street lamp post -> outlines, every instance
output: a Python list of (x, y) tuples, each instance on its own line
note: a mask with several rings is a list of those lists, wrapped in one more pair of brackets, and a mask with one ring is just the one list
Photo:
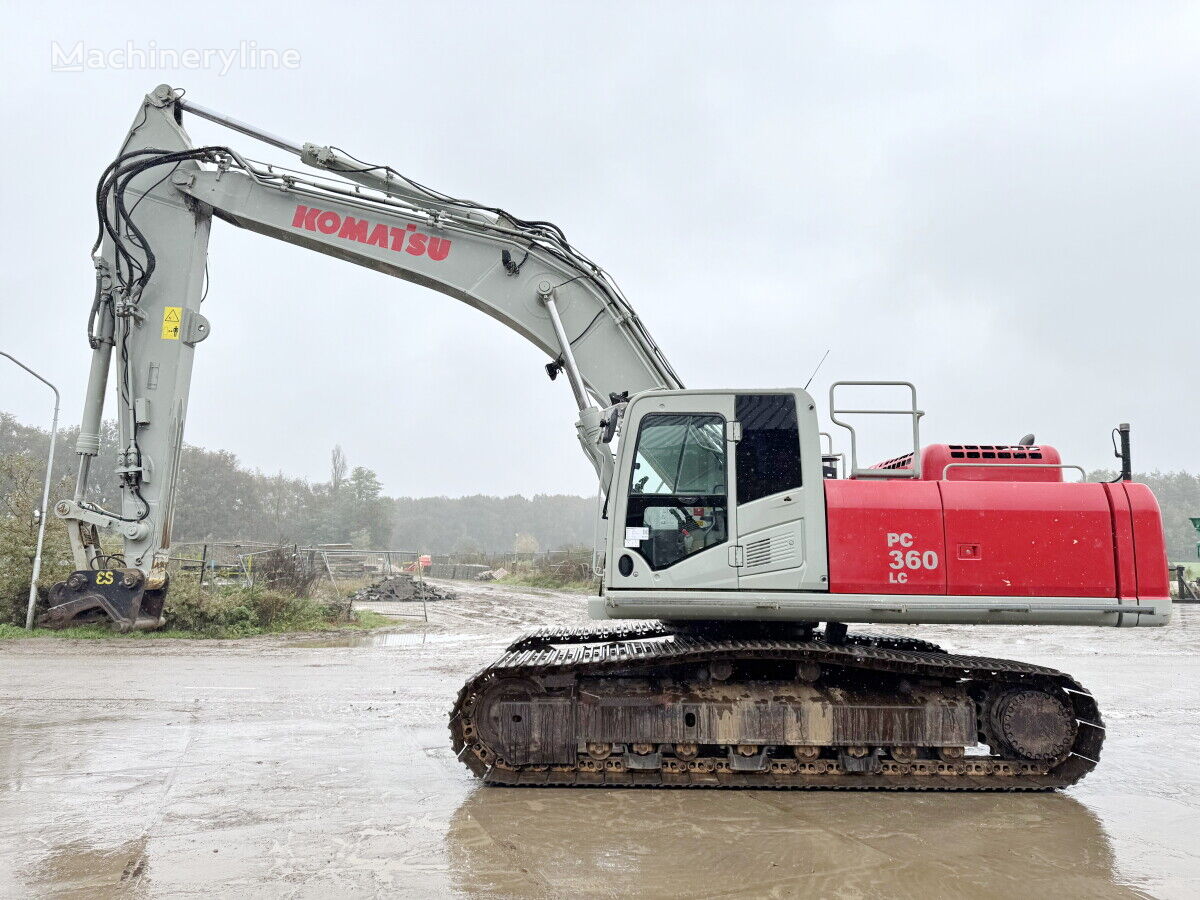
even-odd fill
[(0, 356), (4, 356), (45, 384), (54, 392), (55, 402), (50, 435), (50, 440), (39, 520), (39, 529), (32, 572), (26, 619), (26, 630), (32, 630), (37, 596), (37, 584), (40, 573), (48, 507), (48, 500), (51, 483), (54, 454), (57, 434), (57, 424), (60, 406), (60, 395), (58, 390), (53, 384), (7, 352), (0, 351)]

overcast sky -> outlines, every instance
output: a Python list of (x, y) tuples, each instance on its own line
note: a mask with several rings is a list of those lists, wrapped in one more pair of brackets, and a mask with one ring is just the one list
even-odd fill
[[(1086, 467), (1110, 464), (1109, 430), (1120, 420), (1133, 423), (1136, 468), (1200, 470), (1196, 232), (1200, 193), (1200, 8), (1195, 4), (1100, 4), (404, 3), (379, 4), (35, 3), (9, 6), (0, 68), (7, 165), (0, 230), (5, 277), (0, 309), (0, 343), (62, 387), (65, 424), (77, 424), (89, 359), (83, 328), (93, 289), (94, 183), (121, 143), (144, 94), (166, 81), (199, 102), (298, 141), (335, 144), (438, 188), (560, 224), (574, 243), (613, 273), (688, 387), (803, 385), (826, 348), (832, 352), (811, 388), (822, 409), (833, 379), (908, 379), (919, 385), (926, 441), (1010, 442), (1031, 431)], [(566, 382), (546, 380), (543, 354), (493, 320), (438, 293), (216, 222), (210, 246), (209, 339), (198, 348), (186, 440), (235, 452), (247, 466), (324, 480), (331, 446), (341, 443), (351, 463), (374, 467), (391, 495), (591, 493), (594, 478), (574, 439), (574, 407)], [(297, 69), (52, 69), (52, 46), (106, 50), (158, 48), (233, 50), (243, 41), (300, 55)], [(13, 367), (0, 370), (0, 407), (36, 424), (48, 421), (47, 392)], [(192, 136), (288, 163), (283, 154), (190, 118)]]

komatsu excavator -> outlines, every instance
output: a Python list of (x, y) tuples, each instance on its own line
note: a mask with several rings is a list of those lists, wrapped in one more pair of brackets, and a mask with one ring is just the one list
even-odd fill
[[(624, 622), (539, 630), (519, 638), (462, 687), (450, 716), (451, 743), (460, 760), (487, 783), (505, 785), (697, 785), (819, 788), (1047, 790), (1071, 785), (1096, 766), (1105, 730), (1094, 698), (1066, 673), (1020, 662), (953, 655), (922, 639), (847, 633), (847, 623), (1161, 626), (1171, 615), (1163, 531), (1154, 495), (1131, 479), (1128, 426), (1116, 429), (1123, 476), (1112, 484), (1067, 481), (1055, 449), (1035, 443), (920, 446), (917, 391), (908, 383), (842, 382), (831, 387), (829, 418), (849, 431), (848, 455), (823, 445), (814, 399), (803, 388), (687, 390), (612, 279), (568, 242), (560, 228), (434, 191), (384, 165), (365, 163), (334, 147), (294, 143), (203, 107), (165, 84), (145, 97), (117, 157), (101, 175), (97, 195), (96, 288), (88, 325), (91, 368), (78, 444), (79, 470), (75, 496), (55, 509), (68, 526), (78, 571), (52, 589), (47, 625), (107, 616), (123, 629), (161, 626), (180, 455), (195, 351), (212, 333), (202, 309), (209, 230), (214, 218), (427, 287), (469, 304), (514, 329), (549, 356), (549, 377), (564, 374), (578, 409), (578, 441), (598, 473), (606, 544), (590, 618)], [(114, 368), (120, 441), (120, 509), (102, 509), (88, 497), (89, 465), (97, 453), (106, 385)], [(852, 418), (886, 414), (912, 424), (909, 452), (877, 465), (860, 465)], [(300, 157), (307, 171), (256, 161), (227, 145), (194, 146), (182, 124), (192, 114)], [(846, 393), (874, 383), (902, 392), (906, 402), (882, 408), (846, 403)], [(124, 552), (105, 554), (99, 532), (119, 534)]]

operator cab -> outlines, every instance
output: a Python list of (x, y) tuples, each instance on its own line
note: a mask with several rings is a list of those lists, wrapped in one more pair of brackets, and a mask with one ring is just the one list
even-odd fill
[(627, 408), (609, 512), (610, 542), (605, 585), (612, 590), (767, 589), (822, 590), (826, 588), (821, 450), (814, 403), (804, 390), (788, 389), (768, 392), (728, 391), (646, 392), (635, 397)]

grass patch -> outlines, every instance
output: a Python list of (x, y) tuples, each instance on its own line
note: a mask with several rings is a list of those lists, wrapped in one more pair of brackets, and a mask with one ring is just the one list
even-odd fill
[(340, 627), (367, 629), (374, 629), (384, 627), (393, 626), (397, 624), (395, 619), (370, 610), (355, 611), (356, 624), (343, 626)]
[(35, 628), (29, 631), (22, 627), (0, 622), (0, 641), (12, 639), (33, 638), (54, 638), (71, 640), (124, 638), (135, 639), (174, 639), (187, 640), (232, 639), (271, 634), (295, 633), (311, 631), (322, 632), (369, 630), (397, 625), (394, 620), (373, 611), (356, 612), (354, 621), (337, 623), (319, 623), (309, 628), (270, 628), (207, 629), (203, 631), (193, 631), (166, 628), (154, 631), (136, 631), (122, 634), (104, 625), (88, 625), (61, 629)]
[(7, 623), (0, 623), (0, 640), (31, 637), (57, 637), (69, 639), (91, 639), (106, 638), (114, 636), (114, 632), (106, 627), (98, 625), (78, 626), (59, 630), (36, 627), (28, 632), (25, 628)]
[(237, 588), (201, 593), (193, 586), (182, 584), (171, 589), (164, 612), (168, 621), (163, 629), (154, 631), (135, 631), (123, 635), (106, 625), (94, 624), (58, 629), (36, 628), (30, 631), (14, 624), (0, 623), (0, 640), (33, 637), (51, 637), (63, 639), (95, 639), (121, 637), (136, 639), (229, 639), (295, 632), (321, 632), (372, 629), (396, 624), (393, 620), (374, 611), (347, 611), (344, 603), (291, 597), (273, 591), (251, 588)]

